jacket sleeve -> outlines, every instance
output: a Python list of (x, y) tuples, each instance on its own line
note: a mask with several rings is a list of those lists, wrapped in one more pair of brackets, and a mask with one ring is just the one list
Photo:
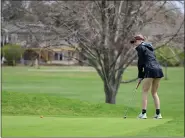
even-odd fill
[(144, 65), (145, 63), (144, 58), (144, 54), (145, 50), (142, 46), (138, 46), (138, 50), (137, 48), (138, 54), (138, 66), (137, 64), (138, 68), (138, 78), (144, 78), (145, 73), (144, 72)]

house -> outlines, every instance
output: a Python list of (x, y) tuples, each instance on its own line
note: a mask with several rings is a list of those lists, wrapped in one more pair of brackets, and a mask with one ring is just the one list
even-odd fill
[[(33, 50), (39, 51), (39, 49), (43, 49), (45, 46), (48, 49), (52, 50), (53, 54), (52, 62), (51, 60), (49, 63), (55, 62), (58, 63), (63, 63), (67, 62), (71, 64), (76, 64), (77, 60), (74, 60), (79, 58), (79, 52), (76, 51), (76, 47), (79, 45), (73, 40), (73, 44), (75, 47), (73, 47), (67, 43), (68, 42), (57, 37), (57, 35), (41, 24), (26, 24), (24, 23), (17, 25), (4, 22), (2, 24), (1, 42), (1, 46), (3, 46), (6, 44), (17, 44), (23, 47), (24, 48), (35, 49)], [(75, 38), (70, 38), (72, 39), (74, 39)]]

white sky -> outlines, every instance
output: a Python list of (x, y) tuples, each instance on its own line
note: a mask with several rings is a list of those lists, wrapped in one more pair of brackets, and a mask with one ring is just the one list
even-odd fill
[[(172, 4), (180, 8), (182, 13), (184, 13), (184, 5), (184, 1), (167, 1), (171, 3), (172, 6)], [(56, 1), (47, 1), (44, 3), (49, 4), (50, 4)], [(30, 1), (25, 1), (26, 7), (29, 5)], [(183, 4), (181, 4), (182, 2)], [(181, 3), (180, 4), (180, 2), (181, 2)]]
[[(183, 13), (184, 13), (184, 5), (184, 1), (173, 1), (176, 5), (176, 6), (180, 8)], [(183, 4), (179, 3), (182, 2)]]

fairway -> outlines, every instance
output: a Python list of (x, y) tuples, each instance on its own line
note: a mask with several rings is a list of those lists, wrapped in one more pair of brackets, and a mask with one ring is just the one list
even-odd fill
[(67, 118), (53, 117), (49, 117), (39, 118), (39, 116), (33, 116), (35, 117), (27, 116), (7, 116), (3, 117), (2, 127), (4, 128), (3, 135), (4, 136), (128, 136), (134, 133), (153, 127), (163, 124), (168, 121), (171, 121), (168, 119), (157, 120), (153, 119), (143, 120), (136, 119), (110, 118)]
[(184, 84), (184, 43), (184, 1), (165, 1), (120, 0), (112, 1), (106, 0), (96, 1), (66, 1), (62, 0), (57, 1), (53, 0), (45, 1), (2, 0), (2, 5), (1, 54), (1, 92), (0, 96), (1, 104), (1, 123), (0, 138), (20, 138), (44, 137), (83, 138), (108, 138), (137, 137), (141, 138), (156, 137), (185, 137)]
[[(100, 78), (92, 67), (47, 67), (41, 66), (39, 70), (32, 67), (2, 67), (2, 136), (184, 136), (184, 68), (168, 68), (168, 80), (162, 79), (159, 90), (159, 94), (161, 101), (161, 110), (163, 118), (162, 120), (158, 120), (152, 119), (155, 113), (152, 96), (149, 94), (147, 115), (149, 119), (143, 120), (138, 120), (137, 117), (141, 110), (141, 85), (136, 94), (133, 102), (129, 105), (129, 101), (132, 97), (136, 82), (125, 84), (121, 84), (116, 99), (116, 105), (105, 104), (105, 98), (103, 84)], [(131, 79), (137, 76), (137, 67), (129, 67), (123, 75), (123, 79), (126, 80)], [(127, 119), (123, 119), (123, 114), (126, 107), (129, 107)], [(39, 118), (42, 114), (45, 118)]]

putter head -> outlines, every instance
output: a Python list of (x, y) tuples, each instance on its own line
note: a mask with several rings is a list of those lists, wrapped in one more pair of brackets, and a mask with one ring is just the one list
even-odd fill
[(124, 116), (124, 119), (126, 119), (126, 116)]

